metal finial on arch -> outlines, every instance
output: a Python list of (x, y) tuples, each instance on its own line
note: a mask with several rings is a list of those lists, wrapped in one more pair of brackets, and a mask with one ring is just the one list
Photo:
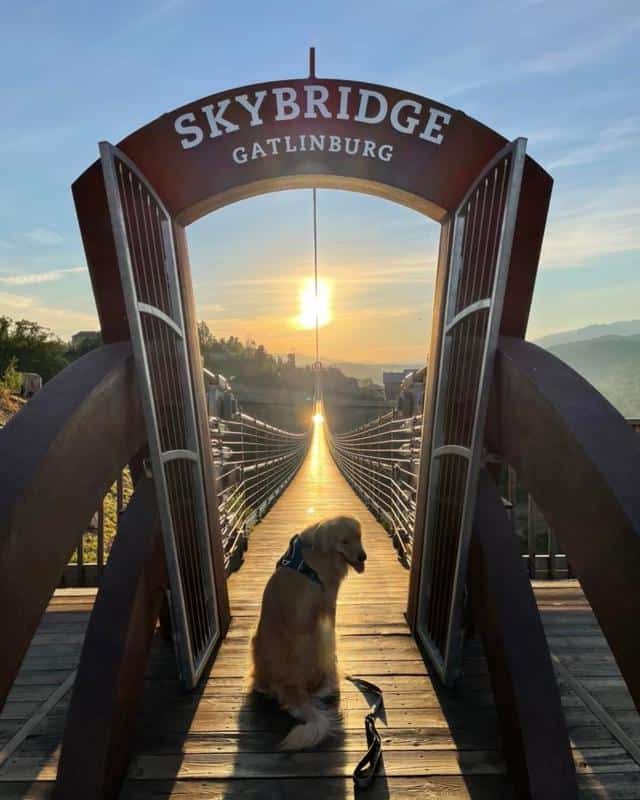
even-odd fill
[(316, 78), (316, 49), (313, 45), (309, 49), (309, 78)]

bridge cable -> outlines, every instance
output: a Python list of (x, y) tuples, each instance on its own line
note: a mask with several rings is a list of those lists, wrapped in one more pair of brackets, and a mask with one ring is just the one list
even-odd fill
[(315, 187), (313, 189), (313, 234), (314, 256), (314, 290), (315, 328), (315, 361), (319, 363), (319, 307), (318, 284), (318, 251), (317, 228), (317, 191)]
[(318, 404), (321, 403), (322, 394), (320, 362), (319, 355), (319, 312), (318, 267), (317, 198), (317, 191), (315, 186), (312, 190), (313, 204), (313, 238), (314, 260), (314, 303), (315, 325), (315, 351), (314, 374), (314, 413), (318, 415)]

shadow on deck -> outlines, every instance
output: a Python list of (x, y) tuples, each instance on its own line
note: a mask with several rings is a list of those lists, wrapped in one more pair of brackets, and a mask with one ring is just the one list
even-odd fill
[[(228, 579), (233, 618), (230, 631), (206, 677), (194, 694), (180, 692), (172, 649), (159, 635), (153, 648), (128, 777), (119, 796), (125, 799), (188, 797), (215, 800), (294, 798), (337, 800), (354, 797), (351, 772), (366, 748), (363, 722), (368, 700), (346, 680), (341, 683), (342, 732), (315, 751), (290, 755), (278, 751), (277, 744), (293, 722), (270, 703), (247, 693), (248, 638), (257, 621), (263, 587), (293, 533), (319, 518), (340, 513), (353, 514), (361, 519), (368, 558), (365, 575), (349, 574), (340, 594), (337, 620), (339, 660), (342, 672), (374, 681), (383, 689), (386, 713), (378, 726), (383, 738), (383, 772), (365, 796), (369, 798), (509, 798), (513, 793), (501, 753), (493, 696), (481, 647), (476, 639), (467, 644), (464, 676), (455, 691), (443, 690), (430, 677), (404, 619), (409, 574), (397, 560), (390, 538), (353, 492), (331, 460), (323, 435), (315, 434), (307, 460), (287, 491), (253, 533), (243, 567)], [(583, 796), (640, 798), (640, 766), (576, 692), (576, 681), (636, 743), (640, 743), (640, 721), (600, 629), (576, 582), (537, 583), (535, 589), (551, 649), (561, 662), (559, 677), (566, 720), (570, 731)], [(60, 590), (54, 595), (0, 720), (0, 743), (7, 758), (0, 770), (0, 798), (51, 797), (69, 694), (58, 688), (72, 680), (94, 595), (91, 590)]]

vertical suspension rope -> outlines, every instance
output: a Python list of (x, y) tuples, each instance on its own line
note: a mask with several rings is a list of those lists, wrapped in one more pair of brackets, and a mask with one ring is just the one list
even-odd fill
[(314, 186), (312, 191), (313, 203), (313, 237), (314, 259), (314, 301), (315, 323), (315, 353), (314, 376), (314, 418), (320, 414), (319, 407), (321, 403), (322, 394), (320, 364), (319, 353), (319, 303), (318, 280), (318, 247), (317, 224), (317, 190)]
[(315, 309), (315, 360), (319, 363), (319, 314), (318, 281), (318, 253), (317, 230), (317, 194), (315, 186), (313, 190), (313, 233), (314, 255), (314, 287)]

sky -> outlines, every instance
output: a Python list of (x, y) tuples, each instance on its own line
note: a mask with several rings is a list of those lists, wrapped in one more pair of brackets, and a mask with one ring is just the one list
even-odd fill
[[(97, 157), (97, 141), (116, 141), (161, 114), (207, 94), (254, 82), (307, 75), (308, 46), (317, 47), (317, 74), (396, 86), (458, 108), (510, 138), (526, 136), (529, 153), (554, 176), (554, 191), (528, 333), (529, 338), (587, 325), (640, 317), (640, 6), (636, 0), (613, 2), (523, 0), (449, 3), (432, 0), (301, 3), (214, 3), (195, 0), (111, 1), (108, 5), (67, 0), (55, 2), (0, 2), (0, 314), (36, 320), (66, 340), (76, 330), (97, 329), (97, 318), (70, 191), (71, 182)], [(321, 329), (321, 356), (326, 360), (411, 364), (424, 361), (429, 335), (439, 226), (420, 214), (384, 200), (353, 193), (325, 190), (318, 192), (319, 270), (330, 295), (331, 321)], [(299, 297), (313, 269), (311, 191), (273, 193), (225, 207), (188, 228), (197, 312), (216, 335), (252, 338), (276, 353), (313, 354), (313, 331), (299, 329)]]

